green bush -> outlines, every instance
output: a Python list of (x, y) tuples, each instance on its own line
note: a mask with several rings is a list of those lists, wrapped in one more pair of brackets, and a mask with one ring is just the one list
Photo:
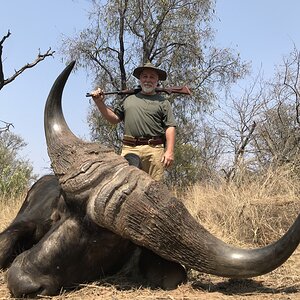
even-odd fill
[(26, 146), (23, 140), (18, 136), (8, 131), (9, 132), (1, 132), (0, 135), (0, 195), (2, 199), (14, 197), (18, 196), (24, 192), (28, 187), (30, 183), (30, 180), (34, 178), (32, 171), (32, 167), (29, 162), (22, 159), (18, 155), (21, 149)]

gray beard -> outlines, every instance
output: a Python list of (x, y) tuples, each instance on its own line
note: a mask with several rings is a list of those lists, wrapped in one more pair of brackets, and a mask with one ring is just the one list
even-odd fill
[(142, 90), (143, 92), (148, 94), (152, 93), (155, 89), (156, 88), (142, 86)]

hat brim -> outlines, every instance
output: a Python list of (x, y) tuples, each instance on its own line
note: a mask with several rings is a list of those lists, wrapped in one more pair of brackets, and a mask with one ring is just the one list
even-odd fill
[(140, 79), (140, 76), (142, 72), (146, 69), (150, 69), (155, 71), (158, 74), (159, 80), (163, 81), (166, 80), (167, 76), (167, 73), (163, 70), (153, 67), (141, 66), (143, 67), (137, 67), (133, 72), (133, 76), (137, 78), (138, 79)]

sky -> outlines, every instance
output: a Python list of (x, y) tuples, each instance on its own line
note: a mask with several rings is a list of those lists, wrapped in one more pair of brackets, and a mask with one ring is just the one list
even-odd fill
[[(28, 0), (24, 1), (16, 0), (10, 0), (2, 4), (0, 12), (0, 41), (9, 29), (12, 35), (3, 43), (3, 63), (5, 78), (12, 76), (15, 70), (34, 60), (39, 52), (44, 53), (50, 48), (57, 53), (52, 57), (47, 58), (32, 69), (27, 70), (0, 91), (0, 120), (13, 123), (14, 127), (11, 131), (21, 136), (27, 144), (21, 154), (22, 158), (29, 160), (34, 168), (34, 173), (41, 176), (50, 172), (50, 163), (47, 152), (44, 134), (43, 121), (44, 105), (53, 82), (65, 66), (59, 53), (60, 43), (62, 36), (73, 36), (88, 25), (88, 13), (91, 3), (87, 0)], [(217, 0), (216, 13), (217, 19), (214, 23), (216, 35), (215, 45), (222, 47), (229, 47), (240, 53), (242, 59), (252, 63), (252, 68), (254, 75), (261, 69), (266, 77), (270, 77), (274, 74), (275, 66), (281, 64), (284, 55), (288, 55), (293, 49), (294, 45), (300, 50), (300, 19), (298, 15), (300, 10), (300, 0)], [(63, 110), (67, 122), (72, 131), (79, 137), (89, 140), (89, 132), (86, 119), (90, 103), (84, 95), (93, 88), (91, 79), (82, 71), (78, 71), (70, 76), (63, 93)]]

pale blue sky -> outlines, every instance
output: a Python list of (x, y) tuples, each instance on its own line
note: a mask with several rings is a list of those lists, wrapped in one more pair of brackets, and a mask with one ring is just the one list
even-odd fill
[(274, 66), (282, 63), (282, 56), (288, 54), (292, 51), (294, 43), (300, 51), (300, 34), (299, 30), (300, 20), (299, 16), (300, 2), (296, 0), (217, 0), (217, 14), (221, 21), (216, 22), (218, 32), (216, 40), (219, 45), (231, 47), (236, 49), (240, 52), (241, 57), (252, 62), (255, 71), (257, 72), (261, 66), (261, 64), (266, 76), (271, 76), (274, 72)]
[[(300, 0), (218, 0), (216, 13), (220, 20), (216, 22), (217, 35), (215, 44), (221, 47), (231, 47), (240, 53), (242, 59), (253, 62), (253, 71), (257, 73), (261, 65), (265, 75), (269, 78), (274, 72), (274, 66), (282, 63), (282, 57), (292, 51), (295, 42), (296, 47), (300, 50), (300, 38), (299, 34), (300, 22), (299, 14), (300, 8)], [(3, 54), (5, 77), (11, 76), (14, 71), (28, 62), (32, 62), (38, 53), (39, 48), (43, 54), (50, 47), (54, 50), (58, 50), (62, 35), (71, 36), (88, 24), (87, 14), (90, 4), (88, 0), (28, 0), (24, 1), (16, 0), (10, 0), (2, 4), (0, 12), (0, 40), (10, 30), (12, 34), (4, 43)], [(28, 145), (21, 154), (33, 163), (35, 173), (42, 175), (49, 172), (49, 162), (45, 142), (43, 124), (43, 113), (45, 101), (53, 82), (64, 67), (58, 54), (52, 58), (48, 58), (33, 69), (26, 71), (13, 82), (4, 87), (0, 92), (0, 119), (14, 124), (13, 132), (22, 136)], [(88, 139), (89, 135), (86, 119), (88, 108), (88, 102), (84, 94), (92, 88), (90, 81), (82, 71), (71, 75), (64, 92), (63, 103), (64, 113), (69, 126), (77, 135)]]

